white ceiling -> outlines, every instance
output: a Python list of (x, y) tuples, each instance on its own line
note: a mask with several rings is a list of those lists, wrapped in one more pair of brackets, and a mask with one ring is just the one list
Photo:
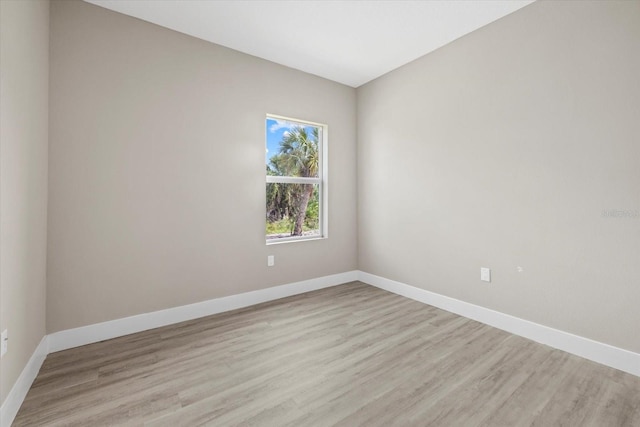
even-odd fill
[(84, 0), (91, 3), (249, 54), (351, 86), (357, 87), (533, 2), (533, 0), (504, 0), (348, 1), (323, 1), (303, 0), (295, 1), (163, 0)]

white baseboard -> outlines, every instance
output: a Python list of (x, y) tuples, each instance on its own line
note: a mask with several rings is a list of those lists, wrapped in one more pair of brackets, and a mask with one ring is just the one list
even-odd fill
[(509, 315), (402, 283), (364, 272), (358, 271), (358, 280), (368, 284), (388, 291), (477, 321), (581, 357), (640, 377), (640, 354), (589, 339)]
[(46, 357), (50, 353), (139, 332), (180, 322), (249, 306), (282, 298), (347, 283), (358, 279), (358, 270), (301, 281), (250, 292), (219, 298), (187, 305), (129, 317), (54, 333), (44, 337), (34, 352), (0, 409), (0, 426), (10, 426), (24, 400)]
[(44, 336), (32, 355), (28, 362), (10, 391), (0, 409), (0, 426), (10, 426), (18, 412), (47, 355), (49, 351), (48, 346), (48, 336)]
[(388, 291), (480, 322), (640, 377), (640, 354), (588, 339), (479, 306), (361, 271), (352, 271), (230, 296), (86, 326), (54, 333), (43, 338), (0, 408), (0, 426), (10, 426), (17, 413), (47, 354), (58, 351), (176, 323), (249, 306), (311, 291), (326, 288), (357, 280)]
[(210, 300), (114, 320), (53, 333), (49, 335), (49, 352), (55, 352), (126, 335), (181, 322), (253, 305), (357, 280), (358, 275), (357, 271), (346, 272), (269, 288)]

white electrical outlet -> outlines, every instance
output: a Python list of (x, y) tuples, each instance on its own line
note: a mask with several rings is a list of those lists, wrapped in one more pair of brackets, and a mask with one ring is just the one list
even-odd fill
[(0, 341), (0, 357), (4, 356), (6, 353), (8, 349), (8, 330), (5, 329), (1, 334)]
[(270, 255), (268, 256), (267, 265), (269, 267), (271, 267), (275, 265), (274, 255)]
[(491, 272), (490, 268), (481, 267), (481, 271), (480, 280), (482, 281), (491, 282)]

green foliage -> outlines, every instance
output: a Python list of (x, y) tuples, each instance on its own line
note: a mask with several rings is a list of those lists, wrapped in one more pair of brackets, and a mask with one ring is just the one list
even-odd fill
[(293, 222), (290, 218), (280, 220), (276, 221), (266, 221), (266, 233), (267, 235), (291, 233), (293, 226)]
[[(266, 221), (266, 235), (285, 234), (291, 234), (294, 226), (294, 218), (287, 218), (277, 221)], [(305, 218), (305, 223), (303, 227), (303, 231), (307, 232), (309, 231), (318, 230), (318, 221), (316, 218), (315, 222), (312, 220), (307, 221)]]
[(305, 227), (311, 230), (319, 229), (319, 200), (318, 187), (314, 186), (313, 194), (310, 199), (306, 210), (305, 221)]
[(311, 177), (317, 176), (319, 164), (318, 139), (318, 128), (313, 128), (313, 132), (310, 136), (304, 127), (295, 127), (287, 132), (280, 143), (280, 151), (277, 157), (278, 166), (283, 173), (288, 176)]

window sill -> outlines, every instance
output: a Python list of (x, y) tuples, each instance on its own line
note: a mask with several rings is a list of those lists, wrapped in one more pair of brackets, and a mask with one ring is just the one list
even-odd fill
[(265, 241), (267, 246), (283, 244), (287, 243), (304, 242), (322, 240), (328, 239), (326, 236), (313, 236), (309, 237), (292, 237), (288, 238), (270, 239)]

